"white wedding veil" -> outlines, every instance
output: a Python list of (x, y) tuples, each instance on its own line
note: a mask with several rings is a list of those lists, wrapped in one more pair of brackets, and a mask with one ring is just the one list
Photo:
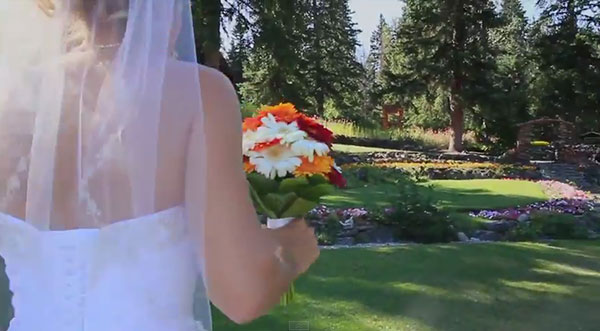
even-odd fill
[[(196, 110), (202, 117), (200, 88), (190, 2), (186, 0), (0, 0), (0, 212), (20, 218), (41, 231), (80, 228), (100, 228), (122, 220), (132, 219), (157, 212), (164, 208), (157, 202), (157, 176), (159, 164), (159, 139), (162, 123), (172, 109), (165, 100), (165, 87), (170, 66), (190, 65), (186, 73), (177, 77), (177, 85), (185, 87), (186, 106)], [(210, 321), (208, 302), (202, 302), (202, 321)], [(197, 203), (204, 203), (200, 196)]]

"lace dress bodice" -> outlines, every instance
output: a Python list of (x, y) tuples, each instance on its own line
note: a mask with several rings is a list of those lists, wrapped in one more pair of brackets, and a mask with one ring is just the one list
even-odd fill
[(99, 229), (84, 229), (61, 231), (40, 231), (28, 224), (11, 216), (0, 214), (0, 254), (4, 257), (13, 297), (14, 316), (8, 331), (167, 331), (199, 331), (204, 329), (194, 318), (194, 297), (198, 275), (197, 262), (191, 240), (186, 230), (186, 223), (182, 206), (140, 218), (121, 222)]

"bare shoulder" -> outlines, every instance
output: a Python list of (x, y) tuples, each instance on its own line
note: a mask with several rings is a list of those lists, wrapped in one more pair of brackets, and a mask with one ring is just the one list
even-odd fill
[(234, 93), (235, 95), (235, 90), (231, 82), (227, 76), (218, 70), (201, 64), (198, 64), (197, 66), (200, 79), (200, 83), (203, 88), (207, 88), (211, 90), (216, 92), (229, 93)]
[[(174, 61), (170, 63), (168, 72), (169, 80), (177, 90), (175, 94), (181, 100), (186, 98), (190, 95), (197, 95), (199, 88), (202, 100), (202, 110), (204, 113), (204, 117), (210, 126), (205, 128), (210, 132), (210, 127), (218, 127), (219, 129), (228, 131), (240, 128), (239, 122), (241, 121), (240, 107), (236, 91), (233, 85), (226, 75), (215, 69), (202, 65), (190, 62)], [(182, 82), (198, 79), (199, 85), (195, 84), (182, 84)]]
[(225, 121), (237, 128), (241, 118), (239, 100), (235, 89), (229, 78), (219, 71), (215, 69), (202, 65), (198, 65), (198, 70), (202, 95), (203, 109), (207, 118), (215, 124), (222, 125), (226, 124), (221, 121)]

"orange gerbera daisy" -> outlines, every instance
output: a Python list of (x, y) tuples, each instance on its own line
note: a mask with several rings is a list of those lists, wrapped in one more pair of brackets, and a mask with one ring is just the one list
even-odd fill
[(244, 119), (243, 124), (243, 131), (245, 132), (249, 130), (251, 131), (255, 131), (262, 125), (262, 121), (261, 120), (263, 116), (255, 116), (257, 117), (252, 117)]
[(255, 171), (255, 165), (251, 163), (250, 164), (249, 157), (245, 156), (243, 158), (243, 162), (244, 170), (246, 173), (250, 173)]
[(282, 121), (288, 123), (295, 121), (301, 115), (292, 103), (282, 103), (275, 106), (268, 106), (263, 108), (259, 113), (259, 117), (264, 117), (268, 115), (268, 114), (272, 114), (278, 121)]
[(330, 173), (334, 164), (334, 159), (329, 156), (315, 156), (313, 162), (311, 162), (305, 157), (301, 157), (302, 163), (293, 173), (297, 176), (302, 176), (318, 174), (326, 175)]

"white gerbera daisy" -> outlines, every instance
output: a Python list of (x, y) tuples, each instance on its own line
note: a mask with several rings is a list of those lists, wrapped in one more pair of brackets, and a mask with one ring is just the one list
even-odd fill
[(269, 141), (275, 139), (281, 139), (283, 143), (292, 143), (307, 137), (307, 133), (299, 129), (298, 124), (295, 122), (290, 123), (278, 122), (272, 114), (269, 114), (261, 120), (263, 124), (256, 132), (258, 141), (261, 142)]
[(255, 147), (260, 141), (258, 140), (258, 136), (257, 132), (252, 130), (249, 130), (243, 133), (243, 139), (242, 143), (243, 151), (244, 155), (247, 155), (249, 151)]
[(286, 146), (281, 144), (279, 144), (264, 149), (260, 151), (250, 151), (249, 154), (251, 164), (255, 165), (257, 172), (262, 174), (269, 178), (274, 179), (278, 176), (281, 177), (285, 177), (288, 173), (292, 173), (296, 168), (302, 164), (302, 160)]
[(305, 139), (294, 142), (291, 146), (291, 150), (295, 153), (307, 157), (310, 162), (313, 162), (315, 154), (319, 156), (324, 156), (328, 154), (330, 150), (326, 144), (310, 139)]

